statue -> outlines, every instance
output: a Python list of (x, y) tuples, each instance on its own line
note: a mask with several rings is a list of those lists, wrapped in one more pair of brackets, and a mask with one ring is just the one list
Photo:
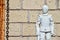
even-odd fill
[(44, 5), (42, 9), (43, 14), (42, 12), (42, 14), (38, 16), (38, 21), (37, 19), (36, 26), (37, 32), (35, 33), (39, 36), (38, 37), (37, 36), (38, 40), (51, 40), (51, 35), (54, 35), (54, 24), (53, 20), (52, 15), (49, 15), (48, 12), (48, 6), (46, 5)]

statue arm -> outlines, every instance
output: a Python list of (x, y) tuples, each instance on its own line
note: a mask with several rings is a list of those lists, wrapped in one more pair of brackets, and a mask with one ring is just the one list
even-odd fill
[(51, 15), (50, 21), (51, 33), (54, 34), (54, 24), (52, 16)]

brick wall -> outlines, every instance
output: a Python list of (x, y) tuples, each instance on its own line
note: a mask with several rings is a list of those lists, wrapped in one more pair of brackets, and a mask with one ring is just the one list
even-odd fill
[[(45, 0), (47, 1), (41, 0), (9, 0), (9, 9), (10, 7), (9, 12), (10, 10), (9, 15), (9, 23), (10, 21), (9, 28), (9, 35), (12, 36), (26, 35), (36, 35), (36, 29), (35, 31), (36, 27), (35, 29), (35, 23), (37, 19), (38, 15), (42, 13), (42, 9), (41, 11), (43, 5), (46, 3), (49, 7), (49, 12), (48, 13), (53, 15), (54, 23), (55, 21), (55, 27), (54, 25), (55, 29), (55, 33), (59, 36), (60, 36), (60, 0)], [(35, 40), (38, 38), (36, 37), (9, 37), (9, 40)], [(52, 37), (53, 40), (59, 40), (60, 38), (60, 37)], [(6, 36), (5, 38), (5, 40), (6, 40)], [(6, 0), (5, 3), (6, 5)], [(6, 28), (6, 24), (5, 27)], [(6, 29), (4, 30), (6, 31)], [(4, 34), (6, 35), (6, 33)], [(6, 10), (5, 9), (5, 11), (6, 11)], [(6, 15), (6, 12), (5, 13)], [(5, 21), (6, 21), (6, 20), (5, 19)], [(28, 24), (28, 22), (29, 22), (29, 23)]]

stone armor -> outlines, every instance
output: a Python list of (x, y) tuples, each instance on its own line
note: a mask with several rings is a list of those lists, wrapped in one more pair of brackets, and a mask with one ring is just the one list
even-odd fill
[(37, 29), (36, 33), (38, 36), (38, 40), (46, 40), (44, 39), (48, 40), (51, 40), (51, 35), (55, 34), (54, 33), (54, 24), (53, 20), (52, 15), (50, 15), (46, 12), (48, 12), (48, 7), (49, 6), (45, 5), (43, 7), (43, 14), (39, 15), (38, 18), (37, 22), (36, 23), (36, 29)]

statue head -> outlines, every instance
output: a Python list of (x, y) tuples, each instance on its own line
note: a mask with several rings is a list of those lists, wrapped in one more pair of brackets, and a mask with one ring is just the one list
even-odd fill
[(44, 5), (42, 9), (44, 15), (45, 14), (48, 12), (48, 6), (46, 5)]

